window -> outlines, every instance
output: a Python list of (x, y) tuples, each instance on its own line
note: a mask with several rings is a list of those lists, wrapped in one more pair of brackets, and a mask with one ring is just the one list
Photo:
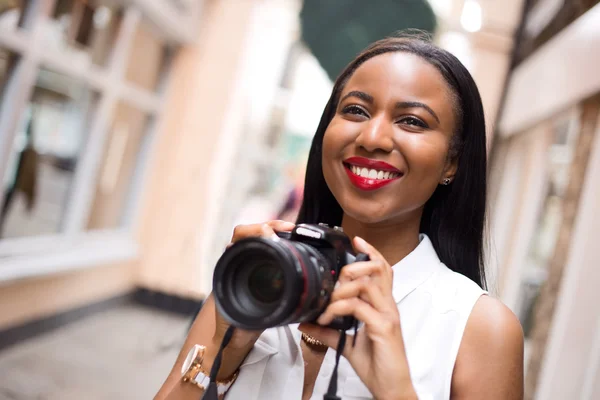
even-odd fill
[(197, 23), (200, 6), (179, 14), (174, 28), (172, 18), (153, 12), (155, 3), (169, 0), (130, 2), (119, 0), (0, 0), (0, 152), (0, 280), (38, 275), (71, 268), (92, 267), (102, 262), (124, 260), (135, 255), (136, 249), (132, 226), (141, 189), (139, 183), (146, 171), (147, 150), (152, 142), (161, 111), (161, 82), (168, 71), (168, 54), (189, 39)]
[(25, 11), (29, 5), (29, 1), (23, 0), (0, 0), (0, 29), (12, 30), (18, 27), (23, 27), (25, 24)]
[(64, 52), (75, 57), (80, 62), (89, 62), (101, 66), (105, 66), (110, 58), (111, 50), (114, 46), (122, 19), (121, 12), (115, 8), (98, 1), (76, 0), (57, 0), (52, 14), (45, 27), (45, 37), (50, 47)]
[(137, 164), (139, 151), (146, 134), (149, 117), (144, 113), (134, 107), (120, 101), (118, 105), (114, 119), (110, 127), (109, 137), (105, 146), (102, 167), (96, 188), (95, 195), (87, 228), (91, 230), (117, 228), (121, 226), (129, 190), (132, 185), (132, 179)]
[(153, 29), (149, 24), (143, 22), (139, 27), (135, 35), (131, 53), (129, 57), (129, 61), (126, 72), (126, 80), (144, 89), (152, 91), (156, 90), (160, 79), (161, 73), (165, 64), (166, 54), (166, 48), (162, 41), (158, 38)]
[(40, 235), (61, 232), (75, 171), (89, 127), (90, 117), (96, 102), (96, 95), (80, 82), (69, 77), (43, 68), (39, 73), (27, 108), (14, 141), (3, 183), (4, 197), (0, 222), (0, 237), (5, 238)]
[(17, 59), (17, 55), (9, 51), (0, 48), (0, 104), (2, 101), (3, 95), (5, 86), (6, 86), (9, 77), (16, 63)]
[(528, 250), (520, 288), (520, 302), (518, 310), (518, 314), (524, 328), (525, 338), (529, 337), (532, 330), (534, 310), (542, 284), (546, 281), (549, 265), (553, 256), (563, 217), (565, 196), (570, 177), (571, 165), (574, 160), (574, 152), (579, 132), (577, 112), (569, 114), (552, 122), (552, 141), (548, 149), (546, 167), (545, 190), (540, 214)]

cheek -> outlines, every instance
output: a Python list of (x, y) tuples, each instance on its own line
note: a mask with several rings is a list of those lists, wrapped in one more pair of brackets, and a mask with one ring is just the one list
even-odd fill
[(331, 188), (332, 183), (335, 183), (336, 179), (333, 175), (334, 173), (334, 164), (336, 161), (336, 155), (337, 151), (335, 149), (337, 142), (334, 133), (328, 130), (325, 134), (323, 139), (322, 148), (322, 166), (323, 174), (327, 184)]
[(322, 148), (323, 164), (324, 168), (333, 161), (338, 162), (343, 156), (343, 148), (353, 141), (353, 136), (344, 123), (339, 121), (338, 118), (334, 118), (331, 122), (326, 131), (323, 138)]
[(447, 140), (440, 140), (440, 138), (428, 138), (415, 136), (404, 143), (404, 155), (409, 166), (411, 174), (424, 178), (436, 180), (441, 176), (445, 169), (448, 153), (448, 145)]

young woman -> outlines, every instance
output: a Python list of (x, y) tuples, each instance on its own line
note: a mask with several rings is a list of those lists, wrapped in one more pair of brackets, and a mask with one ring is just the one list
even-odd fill
[[(343, 399), (520, 399), (523, 395), (523, 335), (517, 318), (500, 302), (486, 294), (482, 251), (486, 201), (486, 148), (484, 114), (478, 90), (468, 71), (454, 56), (424, 40), (407, 37), (393, 37), (374, 43), (349, 64), (338, 78), (315, 135), (308, 161), (303, 202), (297, 223), (324, 223), (341, 226), (357, 251), (369, 254), (371, 261), (349, 264), (343, 269), (329, 305), (317, 322), (326, 326), (335, 316), (352, 315), (363, 323), (354, 346), (346, 346), (340, 367), (338, 395)], [(226, 393), (227, 399), (322, 399), (332, 372), (339, 333), (318, 325), (303, 324), (279, 327), (260, 332), (237, 331), (225, 351), (218, 377), (219, 394)], [(181, 369), (187, 354), (194, 345), (205, 346), (199, 370), (207, 376), (227, 327), (210, 296), (199, 314), (172, 371), (156, 398), (161, 399), (200, 399), (203, 385), (183, 381)], [(272, 237), (276, 231), (290, 231), (295, 225), (280, 221), (236, 227), (232, 242), (251, 236)]]

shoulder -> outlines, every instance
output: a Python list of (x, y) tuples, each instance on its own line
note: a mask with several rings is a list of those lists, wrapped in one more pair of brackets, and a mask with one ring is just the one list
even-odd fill
[(479, 298), (474, 307), (468, 321), (465, 334), (469, 331), (473, 331), (473, 333), (485, 333), (492, 339), (503, 341), (511, 339), (518, 340), (522, 342), (523, 336), (521, 325), (517, 317), (510, 309), (497, 299), (486, 295)]
[(486, 398), (490, 399), (501, 398), (521, 398), (523, 387), (523, 334), (520, 322), (510, 309), (497, 299), (486, 295), (480, 297), (475, 304), (469, 316), (459, 350), (452, 379), (452, 388), (453, 398)]

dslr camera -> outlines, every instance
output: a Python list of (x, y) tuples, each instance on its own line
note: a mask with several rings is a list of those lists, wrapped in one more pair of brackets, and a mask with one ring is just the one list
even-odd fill
[[(299, 224), (290, 232), (277, 233), (278, 238), (251, 237), (236, 242), (223, 253), (216, 265), (213, 277), (213, 289), (217, 309), (225, 319), (235, 327), (248, 330), (259, 330), (294, 323), (315, 321), (325, 309), (329, 303), (333, 289), (343, 267), (356, 261), (364, 261), (370, 258), (365, 254), (354, 255), (350, 240), (339, 227), (330, 227), (325, 224)], [(352, 316), (335, 319), (328, 327), (342, 331), (357, 327), (357, 321)]]

